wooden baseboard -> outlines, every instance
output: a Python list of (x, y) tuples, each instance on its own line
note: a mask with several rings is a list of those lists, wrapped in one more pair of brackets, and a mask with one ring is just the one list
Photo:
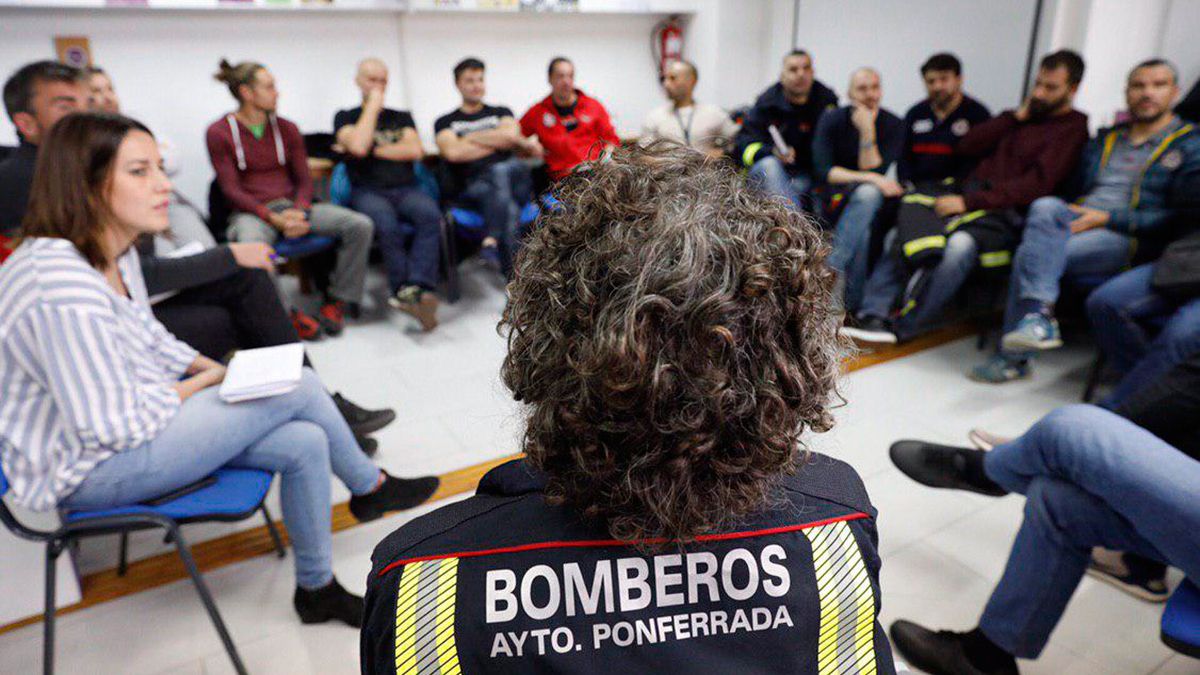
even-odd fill
[[(188, 578), (177, 554), (172, 551), (129, 563), (125, 576), (118, 576), (114, 568), (86, 575), (81, 579), (82, 601), (58, 610), (59, 616)], [(191, 549), (200, 571), (206, 572), (250, 559), (257, 556), (273, 554), (274, 548), (265, 525), (194, 544)], [(851, 372), (914, 354), (972, 334), (975, 330), (968, 324), (956, 324), (906, 343), (857, 354), (847, 361), (846, 372)], [(439, 488), (430, 501), (437, 501), (475, 490), (483, 475), (496, 466), (522, 455), (515, 454), (467, 467), (442, 475)], [(358, 523), (349, 512), (347, 503), (334, 505), (332, 513), (332, 528), (335, 533), (353, 527)], [(0, 627), (1, 634), (40, 622), (42, 618), (39, 614)], [(285, 526), (277, 522), (283, 541), (288, 542)]]

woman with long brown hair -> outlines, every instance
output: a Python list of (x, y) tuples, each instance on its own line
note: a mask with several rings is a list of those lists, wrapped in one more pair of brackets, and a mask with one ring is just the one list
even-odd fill
[(20, 246), (0, 270), (0, 457), (17, 503), (32, 509), (103, 509), (138, 503), (200, 480), (222, 466), (256, 468), (281, 473), (283, 516), (294, 546), (297, 584), (294, 604), (304, 623), (337, 620), (358, 626), (363, 600), (339, 586), (331, 570), (330, 470), (352, 491), (351, 510), (361, 521), (377, 518), (387, 511), (409, 508), (427, 500), (438, 484), (437, 478), (399, 479), (387, 475), (362, 454), (345, 422), (310, 370), (305, 369), (300, 387), (289, 394), (230, 405), (221, 401), (215, 386), (224, 379), (225, 368), (173, 337), (152, 315), (133, 242), (138, 236), (165, 231), (171, 183), (162, 171), (157, 145), (146, 126), (119, 115), (85, 113), (68, 116), (54, 126), (41, 147)]

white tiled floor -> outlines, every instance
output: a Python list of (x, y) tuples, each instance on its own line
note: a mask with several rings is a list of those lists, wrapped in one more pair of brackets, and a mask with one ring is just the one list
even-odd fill
[[(1090, 353), (1068, 348), (1046, 356), (1033, 380), (997, 387), (970, 383), (962, 373), (980, 357), (971, 340), (965, 340), (849, 375), (843, 385), (848, 404), (838, 412), (839, 424), (831, 433), (810, 439), (812, 448), (848, 460), (862, 475), (878, 509), (883, 564), (883, 622), (905, 617), (936, 628), (971, 628), (1002, 568), (1021, 516), (1022, 501), (1017, 497), (995, 499), (924, 489), (901, 475), (886, 458), (889, 443), (905, 436), (960, 443), (973, 425), (1015, 435), (1054, 406), (1077, 400)], [(494, 327), (504, 300), (497, 283), (477, 269), (466, 275), (463, 302), (442, 312), (443, 325), (430, 336), (412, 332), (398, 316), (375, 316), (351, 328), (344, 337), (313, 345), (309, 353), (327, 384), (366, 405), (395, 405), (401, 418), (380, 434), (380, 463), (397, 473), (442, 472), (515, 452), (520, 412), (500, 385), (497, 372), (505, 348)], [(59, 618), (58, 656), (61, 673), (227, 673), (230, 665), (190, 586), (181, 582)], [(216, 571), (206, 576), (250, 670), (256, 673), (357, 673), (357, 632), (338, 626), (302, 627), (291, 610), (292, 579), (290, 562), (263, 557)], [(1085, 579), (1041, 659), (1021, 664), (1025, 674), (1200, 674), (1200, 662), (1172, 654), (1158, 640), (1159, 607), (1136, 601), (1104, 585)], [(414, 514), (405, 514), (339, 533), (334, 538), (335, 572), (349, 588), (362, 590), (374, 544)], [(40, 668), (40, 625), (0, 635), (0, 673), (28, 673)], [(103, 550), (93, 554), (97, 565), (112, 558)]]

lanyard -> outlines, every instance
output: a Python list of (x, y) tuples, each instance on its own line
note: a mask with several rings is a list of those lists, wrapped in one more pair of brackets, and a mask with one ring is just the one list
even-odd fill
[[(245, 171), (247, 167), (245, 153), (241, 141), (236, 116), (231, 113), (225, 118), (230, 128), (235, 149), (235, 153), (239, 170)], [(273, 133), (279, 166), (286, 166), (286, 161), (283, 140), (274, 114), (271, 113), (268, 118)]]
[(696, 111), (696, 107), (694, 103), (691, 107), (691, 111), (688, 117), (686, 126), (677, 108), (673, 110), (674, 115), (683, 133), (685, 145), (690, 145), (690, 132)]

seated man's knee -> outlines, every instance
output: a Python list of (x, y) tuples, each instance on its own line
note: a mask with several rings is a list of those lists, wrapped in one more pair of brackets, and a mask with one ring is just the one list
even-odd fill
[(777, 157), (771, 156), (766, 156), (756, 161), (750, 168), (749, 175), (752, 178), (765, 178), (769, 176), (779, 176), (785, 174), (786, 172), (782, 163)]
[(852, 193), (850, 198), (853, 202), (870, 205), (878, 206), (882, 204), (884, 197), (883, 193), (876, 185), (869, 183), (858, 184)]
[(977, 247), (974, 237), (966, 232), (960, 231), (952, 234), (947, 241), (944, 255), (949, 258), (972, 257), (975, 255)]
[(1104, 417), (1113, 415), (1093, 405), (1083, 404), (1071, 404), (1057, 408), (1042, 418), (1026, 433), (1035, 435), (1035, 442), (1060, 442), (1069, 435), (1074, 433), (1083, 428), (1092, 428), (1105, 422)]
[(1086, 313), (1095, 327), (1097, 318), (1111, 316), (1118, 312), (1119, 307), (1118, 298), (1114, 295), (1110, 295), (1106, 290), (1108, 286), (1106, 283), (1090, 293), (1085, 301), (1085, 307)]
[(1066, 202), (1061, 198), (1053, 196), (1044, 196), (1038, 198), (1031, 203), (1029, 210), (1029, 215), (1039, 214), (1046, 215), (1053, 215), (1067, 206)]

